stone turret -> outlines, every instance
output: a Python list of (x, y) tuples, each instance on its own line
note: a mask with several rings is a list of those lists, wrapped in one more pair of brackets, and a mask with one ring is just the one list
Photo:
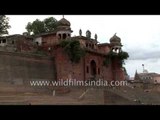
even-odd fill
[(116, 32), (113, 36), (113, 37), (110, 38), (110, 43), (112, 47), (112, 51), (118, 53), (121, 51), (122, 43), (121, 45), (121, 40), (116, 34)]
[(57, 35), (59, 39), (65, 39), (71, 37), (71, 33), (73, 32), (70, 27), (71, 25), (69, 21), (63, 17), (62, 19), (57, 22), (57, 30), (56, 28), (57, 32)]
[(111, 45), (116, 45), (121, 46), (121, 40), (116, 34), (116, 32), (113, 36), (113, 37), (110, 38), (110, 41)]

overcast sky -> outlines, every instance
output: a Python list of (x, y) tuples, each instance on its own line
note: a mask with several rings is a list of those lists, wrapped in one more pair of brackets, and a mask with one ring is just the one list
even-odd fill
[[(128, 60), (125, 61), (126, 65), (125, 66), (129, 75), (132, 77), (134, 76), (136, 70), (136, 68), (138, 72), (142, 72), (142, 64), (144, 64), (145, 70), (146, 68), (149, 72), (153, 72), (160, 73), (160, 15), (65, 15), (64, 17), (68, 20), (69, 20), (71, 24), (71, 28), (73, 31), (72, 36), (77, 35), (79, 35), (79, 29), (81, 29), (84, 36), (87, 30), (91, 30), (91, 37), (94, 38), (94, 36), (95, 32), (98, 36), (98, 41), (102, 43), (107, 42), (109, 42), (109, 39), (116, 33), (121, 39), (121, 41), (123, 45), (123, 50), (128, 52), (130, 56)], [(42, 20), (48, 17), (53, 17), (59, 20), (62, 18), (62, 15), (11, 15), (7, 15), (8, 18), (9, 16), (9, 22), (11, 26), (12, 27), (8, 30), (10, 35), (15, 34), (21, 34), (26, 31), (25, 28), (28, 22), (31, 22), (38, 18), (38, 19)]]

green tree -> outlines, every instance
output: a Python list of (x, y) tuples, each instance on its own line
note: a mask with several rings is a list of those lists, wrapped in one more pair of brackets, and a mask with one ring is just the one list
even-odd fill
[(64, 47), (64, 50), (68, 55), (70, 59), (73, 63), (78, 63), (79, 62), (81, 58), (85, 56), (85, 50), (81, 48), (80, 44), (78, 40), (71, 39), (69, 40), (65, 40), (61, 41), (60, 45), (63, 49)]
[(30, 21), (26, 27), (27, 30), (30, 35), (32, 31), (34, 35), (38, 34), (43, 33), (45, 32), (44, 23), (38, 19), (35, 20), (35, 22), (34, 20), (32, 24)]
[(55, 30), (55, 29), (57, 26), (56, 22), (57, 24), (57, 20), (55, 18), (51, 17), (44, 19), (43, 23), (44, 22), (45, 31), (48, 32)]
[(127, 52), (123, 51), (122, 51), (118, 53), (116, 53), (112, 51), (110, 51), (103, 62), (104, 65), (107, 66), (110, 64), (111, 64), (111, 60), (115, 59), (113, 58), (118, 58), (119, 59), (119, 63), (121, 66), (122, 68), (124, 63), (125, 64), (124, 60), (127, 60), (129, 58), (129, 54)]
[(9, 25), (9, 18), (4, 15), (0, 15), (0, 36), (4, 34), (8, 34), (8, 30), (6, 29), (8, 29), (12, 26)]
[(42, 21), (41, 21), (38, 19), (37, 19), (31, 23), (32, 22), (28, 22), (27, 27), (26, 25), (26, 29), (30, 35), (31, 34), (36, 35), (42, 33), (50, 32), (54, 30), (55, 30), (57, 21), (55, 18), (51, 17), (47, 18)]

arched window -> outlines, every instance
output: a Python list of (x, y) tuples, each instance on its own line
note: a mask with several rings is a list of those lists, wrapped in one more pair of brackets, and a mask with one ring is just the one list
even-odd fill
[(88, 43), (86, 43), (86, 47), (88, 47)]
[(61, 34), (58, 34), (59, 38), (60, 40), (61, 38)]
[(96, 71), (96, 63), (93, 59), (90, 63), (90, 65), (91, 75), (95, 76), (97, 72)]
[(6, 43), (6, 39), (3, 39), (2, 43)]
[(63, 39), (67, 39), (65, 38), (67, 37), (65, 33), (63, 35)]

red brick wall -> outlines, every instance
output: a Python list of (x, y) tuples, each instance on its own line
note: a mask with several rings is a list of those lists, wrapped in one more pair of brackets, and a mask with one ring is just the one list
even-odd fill
[(54, 60), (52, 57), (48, 57), (35, 55), (19, 53), (11, 52), (5, 52), (1, 51), (0, 54), (0, 77), (0, 82), (8, 82), (13, 83), (16, 79), (16, 81), (20, 80), (23, 81), (24, 85), (29, 85), (30, 87), (29, 81), (32, 80), (55, 80), (55, 75)]
[(57, 74), (57, 80), (63, 79), (64, 80), (71, 78), (71, 79), (82, 80), (84, 79), (83, 62), (82, 58), (79, 63), (80, 64), (71, 63), (71, 61), (70, 61), (68, 56), (63, 49), (59, 47), (60, 48), (55, 49), (54, 52), (55, 59), (55, 63)]
[(103, 53), (107, 53), (111, 50), (110, 49), (107, 45), (105, 46), (98, 46), (98, 50)]
[(57, 44), (58, 43), (58, 39), (54, 33), (53, 35), (49, 35), (45, 36), (42, 37), (42, 43), (44, 46), (48, 46), (49, 44), (49, 46), (52, 45)]
[[(93, 59), (96, 63), (96, 68), (97, 78), (107, 80), (112, 80), (112, 69), (110, 64), (108, 67), (107, 67), (103, 65), (103, 62), (105, 58), (102, 56), (92, 53), (87, 53), (85, 59), (85, 63), (87, 67), (88, 65), (89, 69), (89, 73), (87, 73), (87, 69), (85, 66), (86, 75), (86, 79), (89, 79), (91, 76), (91, 72), (90, 74), (91, 70), (90, 63)], [(98, 74), (98, 67), (100, 71), (100, 72), (99, 76)]]
[[(55, 49), (53, 54), (55, 57), (55, 63), (57, 74), (57, 80), (64, 79), (68, 79), (70, 78), (80, 80), (87, 80), (91, 78), (91, 72), (90, 63), (93, 59), (96, 63), (97, 78), (98, 78), (110, 81), (110, 80), (114, 80), (114, 77), (111, 64), (107, 67), (103, 65), (103, 62), (105, 58), (104, 56), (99, 55), (92, 53), (86, 53), (86, 56), (80, 60), (80, 62), (78, 64), (72, 63), (71, 62), (68, 57), (68, 56), (63, 49), (59, 47), (60, 48)], [(118, 72), (117, 75), (121, 78), (123, 77), (121, 69), (116, 68), (117, 72)], [(98, 76), (98, 67), (100, 69), (100, 73)], [(89, 69), (89, 73), (87, 73), (87, 65)]]
[(24, 52), (33, 52), (36, 48), (36, 47), (31, 40), (25, 38), (25, 37), (20, 39), (19, 38), (16, 42), (16, 45), (17, 51)]
[(124, 80), (125, 78), (124, 71), (122, 70), (120, 65), (118, 59), (114, 59), (112, 62), (112, 66), (113, 70), (112, 73), (113, 71), (113, 79), (116, 80)]

